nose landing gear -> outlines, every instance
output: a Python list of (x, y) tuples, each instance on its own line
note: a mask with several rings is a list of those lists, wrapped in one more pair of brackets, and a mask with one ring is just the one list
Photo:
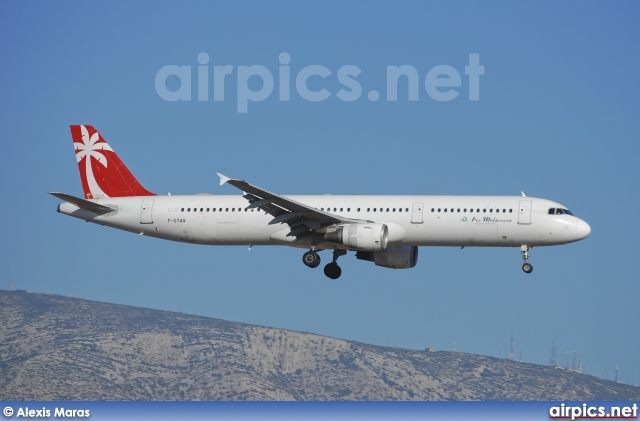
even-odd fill
[(522, 270), (526, 273), (531, 273), (533, 270), (533, 266), (529, 263), (528, 262), (529, 256), (529, 252), (531, 248), (527, 245), (522, 245), (521, 248), (522, 257), (524, 261), (524, 263), (522, 266)]

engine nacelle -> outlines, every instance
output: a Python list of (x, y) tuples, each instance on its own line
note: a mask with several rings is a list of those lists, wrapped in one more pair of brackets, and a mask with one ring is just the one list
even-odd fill
[(381, 251), (387, 249), (388, 237), (388, 229), (385, 224), (375, 223), (359, 223), (357, 224), (349, 224), (337, 227), (335, 231), (329, 232), (325, 234), (325, 240), (331, 242), (340, 243), (354, 249), (366, 251)]
[(356, 253), (356, 257), (361, 260), (373, 261), (378, 266), (397, 269), (412, 268), (416, 266), (418, 258), (418, 246), (403, 246), (401, 247), (390, 247), (383, 251), (359, 251)]

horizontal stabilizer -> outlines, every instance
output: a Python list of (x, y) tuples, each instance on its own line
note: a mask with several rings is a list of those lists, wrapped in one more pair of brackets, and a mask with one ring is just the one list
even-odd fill
[(50, 192), (48, 193), (64, 201), (75, 205), (82, 209), (84, 209), (96, 213), (107, 213), (116, 211), (116, 209), (113, 209), (107, 206), (101, 205), (90, 201), (66, 194), (57, 192)]

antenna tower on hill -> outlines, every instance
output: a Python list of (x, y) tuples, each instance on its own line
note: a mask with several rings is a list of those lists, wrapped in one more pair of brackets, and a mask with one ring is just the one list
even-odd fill
[(513, 360), (512, 361), (515, 359), (514, 356), (514, 341), (513, 332), (512, 332), (510, 344), (510, 347), (509, 360)]

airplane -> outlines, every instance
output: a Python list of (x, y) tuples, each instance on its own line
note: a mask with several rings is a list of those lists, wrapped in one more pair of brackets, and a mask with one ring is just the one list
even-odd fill
[(65, 202), (58, 205), (57, 212), (101, 225), (161, 239), (204, 245), (281, 245), (307, 249), (301, 258), (308, 268), (317, 268), (321, 261), (318, 251), (333, 250), (332, 260), (324, 268), (324, 274), (331, 279), (339, 279), (342, 271), (336, 260), (353, 250), (357, 259), (370, 261), (381, 267), (397, 269), (416, 267), (419, 246), (494, 247), (520, 247), (524, 273), (532, 273), (533, 267), (529, 262), (531, 247), (561, 245), (582, 240), (591, 233), (590, 225), (570, 212), (565, 206), (549, 200), (524, 196), (476, 196), (368, 195), (279, 195), (239, 179), (233, 179), (218, 173), (221, 185), (228, 184), (242, 191), (242, 195), (218, 195), (206, 194), (161, 196), (150, 192), (141, 185), (98, 131), (91, 125), (70, 125), (71, 133), (85, 198), (57, 192), (49, 193)]

